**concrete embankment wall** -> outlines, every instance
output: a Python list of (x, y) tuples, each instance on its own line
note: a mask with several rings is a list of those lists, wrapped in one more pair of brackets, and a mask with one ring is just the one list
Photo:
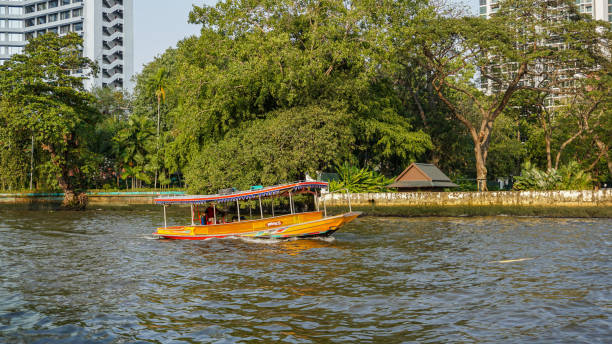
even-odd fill
[[(362, 211), (364, 215), (379, 216), (492, 216), (498, 215), (521, 216), (612, 218), (612, 189), (593, 191), (526, 191), (516, 192), (512, 191), (490, 192), (439, 192), (385, 193), (353, 194), (349, 195), (353, 211)], [(349, 196), (342, 194), (327, 194), (323, 198), (330, 213), (341, 213), (347, 210)]]
[[(184, 195), (184, 192), (97, 192), (88, 194), (89, 202), (90, 205), (104, 205), (117, 206), (140, 205), (145, 205), (154, 204), (154, 198), (161, 196), (171, 196)], [(26, 193), (22, 194), (0, 194), (0, 204), (25, 204), (48, 203), (60, 203), (63, 199), (63, 193)]]
[[(568, 206), (572, 207), (589, 206), (612, 206), (612, 189), (594, 191), (590, 190), (580, 191), (510, 191), (488, 192), (429, 192), (387, 193), (372, 193), (350, 194), (351, 204), (357, 206), (478, 206)], [(348, 196), (344, 194), (327, 194), (322, 197), (329, 206), (343, 206), (348, 204)]]

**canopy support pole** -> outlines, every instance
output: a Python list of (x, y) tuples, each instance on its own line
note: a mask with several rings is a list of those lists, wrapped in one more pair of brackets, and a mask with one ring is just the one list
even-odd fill
[(192, 203), (190, 207), (191, 209), (191, 225), (193, 226), (195, 225), (194, 220), (194, 206)]
[(259, 195), (259, 203), (260, 209), (261, 219), (263, 219), (264, 218), (263, 213), (262, 203), (261, 199), (261, 195)]
[(289, 194), (290, 208), (291, 214), (294, 214), (294, 207), (292, 198), (292, 194), (290, 191)]
[(315, 189), (314, 199), (315, 205), (317, 212), (320, 211), (319, 198), (316, 192), (316, 191)]
[(213, 208), (214, 220), (214, 224), (217, 224), (216, 206), (216, 204), (213, 204)]
[(241, 221), (240, 216), (240, 207), (238, 199), (236, 202), (237, 204), (237, 208), (238, 222), (240, 222)]
[(166, 209), (167, 205), (164, 204), (163, 208), (164, 222), (164, 228), (167, 228), (167, 224)]
[(274, 202), (275, 198), (272, 198), (271, 201), (271, 207), (272, 213), (272, 217), (275, 217), (274, 210)]

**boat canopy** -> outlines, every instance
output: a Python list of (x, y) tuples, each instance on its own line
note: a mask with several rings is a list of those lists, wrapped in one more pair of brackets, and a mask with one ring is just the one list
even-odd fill
[(163, 197), (154, 199), (156, 203), (165, 205), (174, 204), (204, 204), (210, 202), (215, 202), (219, 203), (228, 202), (232, 202), (242, 200), (246, 200), (255, 198), (272, 196), (286, 192), (297, 191), (310, 188), (328, 188), (328, 182), (310, 181), (302, 181), (288, 184), (266, 187), (254, 190), (238, 191), (227, 194), (203, 195), (191, 195), (172, 197)]

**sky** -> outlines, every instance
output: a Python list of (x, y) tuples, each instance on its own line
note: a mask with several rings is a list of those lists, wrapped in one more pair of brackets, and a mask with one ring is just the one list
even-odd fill
[[(192, 25), (187, 23), (189, 13), (193, 5), (214, 5), (218, 0), (134, 0), (134, 24), (135, 54), (134, 61), (136, 74), (142, 71), (143, 65), (151, 61), (157, 56), (161, 54), (167, 49), (176, 46), (177, 42), (186, 37), (199, 34), (200, 30), (199, 25)], [(454, 0), (470, 6), (475, 14), (478, 0)]]
[(218, 1), (215, 0), (134, 0), (134, 53), (135, 73), (141, 73), (143, 65), (151, 61), (157, 56), (161, 54), (167, 49), (176, 46), (177, 42), (188, 36), (199, 34), (201, 26), (188, 24), (188, 16), (191, 9), (194, 4), (200, 6), (204, 4), (213, 5)]

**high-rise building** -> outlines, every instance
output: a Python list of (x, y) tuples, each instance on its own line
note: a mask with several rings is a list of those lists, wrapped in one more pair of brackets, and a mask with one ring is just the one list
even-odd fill
[(71, 32), (76, 32), (84, 38), (83, 55), (99, 63), (100, 71), (98, 75), (87, 80), (85, 85), (89, 88), (99, 86), (130, 89), (134, 67), (133, 58), (133, 0), (0, 0), (0, 63), (4, 63), (13, 54), (20, 53), (29, 39), (48, 32), (53, 32), (61, 35)]
[[(612, 0), (575, 0), (575, 3), (581, 13), (590, 14), (594, 19), (612, 22)], [(479, 0), (479, 15), (487, 18), (498, 10), (500, 0)]]
[[(573, 0), (580, 13), (588, 14), (597, 20), (607, 21), (612, 22), (612, 0)], [(499, 10), (500, 4), (503, 0), (479, 0), (480, 8), (480, 16), (487, 19)], [(571, 75), (579, 73), (575, 68), (567, 67), (569, 68), (558, 70), (557, 81), (558, 84), (557, 89), (567, 87), (571, 87), (574, 83), (570, 81), (563, 81), (571, 79)], [(491, 70), (495, 70), (495, 73), (510, 74), (514, 73), (517, 66), (515, 63), (490, 63)], [(567, 95), (554, 93), (544, 99), (545, 108), (555, 108), (560, 105), (562, 100), (567, 99)], [(490, 79), (486, 78), (481, 78), (479, 87), (486, 93), (489, 94), (500, 91)], [(532, 76), (521, 81), (521, 84), (535, 87), (543, 81), (548, 80), (541, 77)], [(558, 15), (564, 11), (564, 6), (554, 2), (546, 2), (551, 14), (557, 13)], [(565, 45), (561, 39), (551, 37), (550, 41), (544, 42), (547, 46), (555, 46), (559, 48)], [(544, 63), (536, 66), (541, 70), (550, 70), (554, 69)]]

